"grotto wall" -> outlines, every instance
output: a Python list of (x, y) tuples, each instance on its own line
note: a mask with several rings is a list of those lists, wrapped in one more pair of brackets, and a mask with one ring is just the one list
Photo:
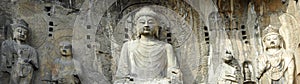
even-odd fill
[[(299, 22), (300, 6), (298, 0), (2, 0), (0, 3), (0, 40), (2, 48), (6, 40), (12, 40), (13, 46), (15, 41), (14, 33), (19, 24), (18, 21), (22, 18), (28, 25), (29, 31), (27, 35), (26, 41), (23, 45), (28, 45), (36, 50), (38, 62), (38, 69), (34, 70), (31, 83), (36, 84), (48, 84), (51, 82), (59, 82), (53, 78), (58, 73), (68, 73), (63, 70), (70, 71), (75, 70), (77, 74), (73, 74), (77, 81), (83, 84), (107, 84), (114, 83), (118, 69), (118, 65), (123, 45), (127, 42), (137, 40), (135, 28), (137, 23), (135, 20), (135, 14), (144, 6), (150, 7), (158, 14), (159, 18), (160, 35), (159, 40), (166, 43), (171, 44), (179, 65), (179, 69), (182, 73), (182, 84), (213, 84), (220, 82), (218, 78), (222, 74), (224, 65), (231, 65), (225, 69), (232, 70), (234, 76), (237, 83), (257, 83), (261, 81), (256, 78), (258, 72), (257, 67), (261, 65), (256, 61), (260, 56), (266, 52), (263, 37), (265, 36), (264, 32), (270, 24), (276, 29), (283, 38), (284, 44), (283, 49), (293, 52), (295, 66), (294, 83), (299, 82), (299, 34)], [(16, 66), (7, 66), (5, 62), (16, 61), (18, 60), (9, 60), (4, 52), (11, 52), (12, 56), (19, 56), (19, 48), (9, 46), (1, 49), (0, 84), (7, 84), (12, 78), (12, 72), (9, 70)], [(65, 59), (61, 49), (67, 46), (68, 41), (71, 45), (72, 56), (72, 69), (68, 69), (58, 70), (56, 65), (62, 63), (63, 66), (65, 61), (57, 63), (56, 59)], [(234, 60), (229, 63), (225, 62), (223, 56), (232, 56)]]

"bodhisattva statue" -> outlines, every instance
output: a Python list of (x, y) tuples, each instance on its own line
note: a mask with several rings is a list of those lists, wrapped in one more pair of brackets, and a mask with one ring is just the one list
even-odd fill
[(241, 83), (241, 79), (239, 77), (241, 76), (240, 67), (237, 62), (234, 58), (230, 51), (227, 50), (225, 54), (226, 55), (222, 57), (223, 62), (222, 64), (218, 66), (217, 71), (218, 78), (217, 80), (217, 84), (239, 84)]
[(181, 84), (182, 80), (181, 76), (182, 74), (179, 68), (176, 57), (173, 51), (172, 45), (168, 43), (158, 40), (159, 20), (158, 15), (149, 7), (144, 7), (139, 10), (136, 14), (134, 19), (136, 24), (135, 26), (137, 33), (137, 39), (132, 41), (127, 42), (123, 45), (118, 63), (116, 74), (116, 78), (114, 82), (116, 84), (144, 84)]
[(38, 69), (38, 58), (36, 50), (32, 47), (26, 44), (26, 41), (29, 30), (28, 25), (23, 19), (17, 21), (17, 24), (14, 24), (13, 27), (13, 39), (5, 40), (2, 44), (2, 48), (1, 46), (2, 51), (1, 55), (3, 59), (2, 62), (2, 63), (4, 67), (7, 72), (10, 72), (11, 77), (10, 78), (10, 84), (31, 84), (31, 79), (32, 81), (34, 71)]
[(80, 81), (78, 77), (79, 70), (77, 70), (77, 68), (75, 66), (76, 62), (78, 65), (78, 62), (77, 61), (73, 59), (72, 54), (72, 47), (71, 43), (67, 42), (62, 42), (59, 44), (60, 54), (63, 56), (54, 60), (54, 68), (52, 72), (52, 80), (50, 81), (57, 82), (57, 84), (80, 84)]
[(295, 66), (294, 59), (294, 55), (293, 53), (288, 51), (283, 48), (284, 45), (282, 36), (278, 33), (279, 31), (272, 26), (268, 26), (264, 31), (265, 34), (263, 38), (262, 38), (264, 46), (264, 53), (260, 55), (259, 56), (257, 59), (258, 62), (257, 67), (257, 71), (258, 73), (256, 77), (258, 78), (260, 84), (293, 84), (294, 74)]

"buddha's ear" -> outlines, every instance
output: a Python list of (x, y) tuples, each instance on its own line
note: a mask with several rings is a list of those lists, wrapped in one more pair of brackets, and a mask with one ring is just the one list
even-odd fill
[(264, 39), (262, 39), (262, 41), (263, 47), (262, 45), (263, 49), (263, 51), (264, 53), (267, 49)]
[(162, 39), (160, 38), (161, 28), (163, 27), (159, 26), (157, 27), (159, 28), (155, 28), (154, 32), (155, 30), (155, 37), (159, 39)]
[(285, 49), (286, 49), (285, 41), (283, 37), (280, 35), (279, 35), (281, 42), (280, 46)]

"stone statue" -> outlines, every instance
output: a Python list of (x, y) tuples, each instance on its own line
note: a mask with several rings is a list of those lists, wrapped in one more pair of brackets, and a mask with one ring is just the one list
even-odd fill
[(244, 80), (244, 84), (256, 84), (256, 82), (251, 78), (255, 77), (253, 76), (254, 72), (253, 74), (253, 69), (251, 61), (247, 61), (243, 62), (243, 70)]
[(232, 51), (226, 50), (225, 56), (222, 57), (223, 62), (222, 64), (218, 66), (217, 71), (216, 71), (218, 76), (216, 77), (218, 77), (217, 82), (217, 84), (240, 84), (241, 82), (240, 75), (241, 77), (240, 66), (238, 64), (237, 60), (235, 59), (234, 58), (231, 52)]
[(10, 73), (11, 77), (10, 78), (10, 84), (30, 84), (33, 76), (34, 71), (38, 69), (38, 58), (36, 50), (32, 47), (26, 44), (26, 41), (29, 30), (28, 25), (23, 19), (17, 21), (17, 24), (13, 24), (13, 39), (5, 40), (2, 44), (1, 51), (2, 49), (1, 57), (2, 55), (2, 66), (4, 66), (2, 70), (4, 70)]
[(251, 81), (251, 72), (249, 68), (249, 64), (245, 64), (244, 67), (244, 80), (247, 81)]
[(262, 38), (264, 46), (264, 53), (260, 55), (259, 56), (257, 59), (257, 76), (256, 76), (261, 84), (293, 84), (294, 74), (295, 67), (294, 58), (294, 54), (284, 49), (284, 43), (283, 39), (279, 33), (278, 29), (276, 29), (273, 26), (269, 25), (264, 31), (264, 37)]
[(57, 82), (59, 84), (80, 84), (80, 79), (79, 81), (78, 75), (80, 72), (80, 71), (77, 67), (76, 69), (76, 64), (79, 64), (78, 61), (74, 60), (72, 57), (72, 47), (71, 43), (67, 42), (61, 42), (59, 48), (60, 54), (63, 56), (55, 60), (54, 63), (54, 67), (52, 73), (52, 80), (48, 82)]
[(159, 19), (157, 14), (149, 7), (143, 7), (136, 13), (135, 18), (136, 27), (137, 35), (137, 39), (124, 43), (122, 48), (120, 57), (118, 63), (116, 74), (116, 78), (114, 82), (116, 84), (130, 83), (139, 84), (181, 84), (182, 80), (181, 76), (182, 74), (179, 68), (179, 64), (177, 63), (177, 59), (173, 51), (173, 47), (169, 44), (161, 41), (157, 39), (158, 37), (159, 23)]

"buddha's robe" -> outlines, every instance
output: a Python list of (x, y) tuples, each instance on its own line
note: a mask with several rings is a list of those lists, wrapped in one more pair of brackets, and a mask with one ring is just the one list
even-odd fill
[[(130, 41), (125, 43), (122, 48), (121, 55), (119, 59), (118, 64), (116, 75), (116, 78), (119, 79), (129, 78), (133, 79), (134, 83), (145, 83), (149, 84), (160, 83), (165, 83), (169, 82), (166, 78), (172, 79), (172, 74), (174, 74), (174, 70), (176, 74), (181, 74), (181, 73), (178, 66), (176, 57), (174, 54), (172, 46), (170, 44), (160, 41), (153, 41), (145, 43), (140, 41), (141, 40), (133, 40), (135, 41)], [(180, 73), (177, 72), (179, 71)]]
[(60, 57), (62, 58), (58, 58), (54, 60), (54, 68), (52, 74), (52, 78), (53, 80), (57, 80), (58, 82), (58, 84), (78, 84), (80, 80), (78, 78), (74, 77), (79, 74), (79, 70), (76, 70), (76, 66), (75, 65), (80, 63), (76, 60), (72, 59), (67, 59), (67, 57)]
[(217, 84), (239, 84), (240, 80), (239, 81), (238, 75), (241, 74), (237, 71), (239, 71), (237, 67), (238, 67), (240, 66), (236, 66), (230, 65), (226, 63), (221, 63), (223, 64), (219, 65), (216, 71), (217, 72), (216, 76), (217, 75), (216, 77), (218, 77), (217, 80)]

